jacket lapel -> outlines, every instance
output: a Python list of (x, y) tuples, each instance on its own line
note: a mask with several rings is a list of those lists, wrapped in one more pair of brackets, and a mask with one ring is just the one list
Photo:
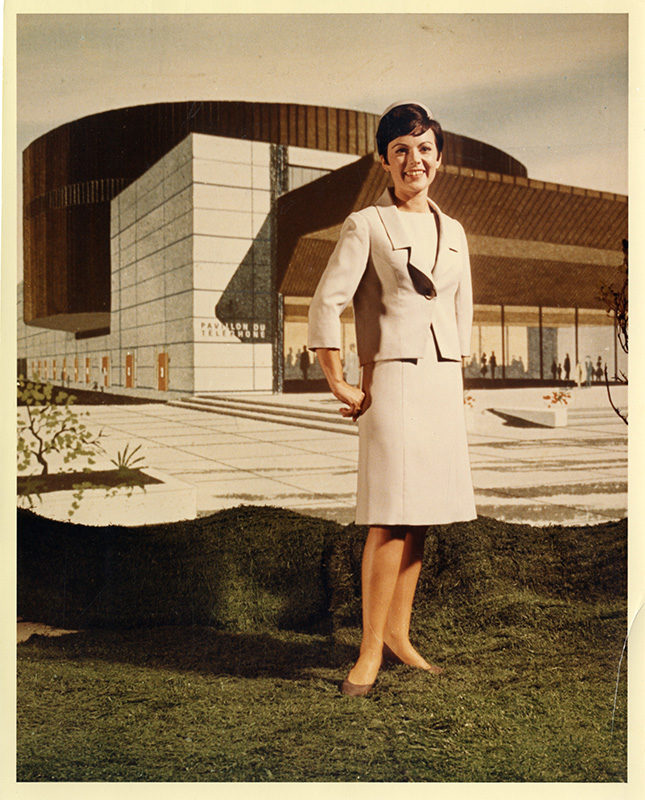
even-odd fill
[[(432, 287), (432, 294), (436, 293), (432, 279), (432, 274), (442, 253), (446, 246), (444, 234), (444, 228), (442, 213), (437, 205), (428, 198), (429, 205), (436, 215), (438, 222), (438, 244), (435, 262), (431, 264), (422, 258), (418, 250), (411, 241), (407, 230), (402, 222), (401, 217), (394, 204), (390, 190), (386, 189), (376, 202), (375, 205), (393, 249), (409, 249), (409, 265), (420, 272), (429, 280)], [(415, 286), (419, 291), (414, 277)]]
[(439, 207), (428, 197), (428, 202), (430, 207), (435, 213), (435, 217), (437, 221), (437, 235), (438, 239), (437, 244), (437, 249), (435, 257), (435, 261), (431, 269), (433, 273), (436, 267), (448, 246), (446, 235), (446, 228), (444, 220), (444, 216)]

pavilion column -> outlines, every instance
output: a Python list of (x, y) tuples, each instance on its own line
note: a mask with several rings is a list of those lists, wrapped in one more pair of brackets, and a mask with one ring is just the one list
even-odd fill
[(574, 310), (574, 318), (575, 340), (575, 364), (577, 365), (579, 362), (579, 310), (577, 305)]
[(540, 380), (543, 380), (543, 314), (543, 310), (541, 304), (538, 308), (539, 315), (538, 319), (539, 323), (539, 354), (540, 376)]
[(501, 371), (502, 379), (505, 379), (506, 348), (505, 345), (505, 323), (504, 304), (501, 304), (501, 339), (502, 343), (501, 364)]

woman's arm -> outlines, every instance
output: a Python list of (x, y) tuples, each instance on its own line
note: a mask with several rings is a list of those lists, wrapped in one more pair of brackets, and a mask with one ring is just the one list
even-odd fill
[(316, 355), (331, 391), (346, 407), (340, 408), (340, 413), (345, 417), (351, 417), (355, 421), (361, 413), (361, 409), (365, 396), (364, 392), (358, 388), (347, 383), (344, 379), (339, 350), (330, 348), (316, 348)]
[(340, 316), (351, 301), (363, 276), (368, 262), (370, 242), (369, 228), (366, 221), (360, 213), (353, 213), (345, 220), (337, 244), (321, 277), (311, 302), (309, 312), (308, 347), (313, 350), (321, 348), (341, 350), (342, 340)]
[(460, 225), (462, 238), (463, 257), (462, 272), (455, 296), (455, 312), (462, 359), (470, 354), (473, 308), (471, 272), (467, 241), (465, 233)]

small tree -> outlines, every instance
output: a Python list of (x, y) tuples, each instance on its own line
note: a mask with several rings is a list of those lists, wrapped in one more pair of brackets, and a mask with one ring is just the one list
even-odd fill
[(54, 387), (50, 384), (43, 385), (28, 381), (22, 375), (18, 380), (18, 401), (26, 411), (18, 414), (18, 471), (25, 471), (31, 466), (34, 460), (40, 465), (40, 476), (47, 476), (49, 472), (49, 457), (55, 453), (62, 454), (64, 463), (68, 463), (81, 457), (87, 457), (89, 464), (93, 464), (95, 455), (102, 449), (100, 442), (103, 433), (95, 434), (81, 421), (82, 412), (78, 412), (71, 407), (76, 398), (64, 391), (57, 389), (54, 397)]
[[(628, 240), (623, 238), (622, 243), (624, 276), (619, 289), (612, 285), (602, 285), (600, 291), (600, 296), (607, 308), (607, 313), (613, 316), (615, 321), (618, 340), (624, 352), (628, 355)], [(616, 414), (628, 425), (627, 413), (622, 412), (615, 404), (611, 395), (608, 372), (605, 363), (604, 374), (609, 401)], [(627, 384), (627, 376), (620, 370), (616, 377), (619, 383)]]

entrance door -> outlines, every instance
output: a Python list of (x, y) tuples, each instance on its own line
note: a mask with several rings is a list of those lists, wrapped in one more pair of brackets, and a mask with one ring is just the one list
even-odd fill
[(86, 384), (89, 384), (91, 379), (91, 367), (90, 358), (86, 356), (85, 363), (85, 380)]
[(104, 388), (109, 386), (109, 356), (102, 356), (102, 366), (103, 384)]
[(78, 359), (77, 355), (74, 359), (74, 382), (77, 383), (78, 381), (78, 376), (79, 368)]
[(125, 379), (125, 388), (134, 388), (134, 357), (132, 353), (127, 353), (125, 360), (125, 368), (126, 372)]
[(162, 391), (168, 391), (168, 353), (164, 352), (160, 352), (158, 355), (158, 389)]

